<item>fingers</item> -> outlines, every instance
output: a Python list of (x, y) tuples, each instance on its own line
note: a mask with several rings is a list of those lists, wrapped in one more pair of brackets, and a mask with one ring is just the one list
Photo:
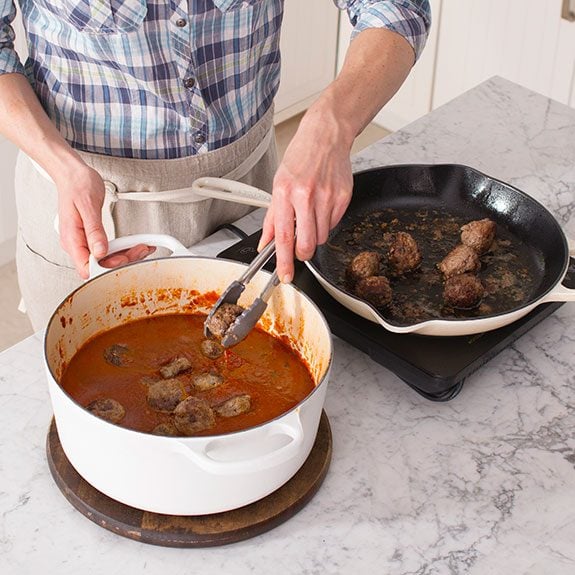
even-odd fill
[(88, 268), (88, 259), (90, 254), (80, 215), (73, 206), (69, 206), (68, 209), (61, 209), (59, 217), (60, 221), (60, 242), (63, 248), (70, 256), (78, 273), (83, 279), (87, 279), (89, 275)]
[(271, 205), (264, 219), (262, 233), (258, 248), (258, 252), (275, 237), (276, 249), (276, 268), (281, 281), (285, 283), (292, 281), (294, 273), (294, 256), (301, 261), (306, 261), (312, 258), (318, 245), (326, 242), (330, 231), (341, 219), (351, 198), (351, 191), (346, 189), (334, 194), (330, 189), (304, 187), (292, 188), (278, 185), (274, 188)]
[(91, 252), (96, 258), (101, 258), (107, 253), (108, 243), (102, 223), (101, 213), (105, 192), (103, 181), (97, 172), (84, 165), (81, 170), (74, 171), (73, 177), (63, 179), (58, 185), (58, 192), (60, 235), (60, 242), (63, 248), (70, 256), (80, 276), (84, 278), (88, 278), (88, 259)]
[(268, 209), (265, 216), (262, 229), (262, 234), (259, 241), (257, 249), (258, 253), (273, 239), (274, 235), (274, 222), (273, 201), (272, 204)]
[(110, 268), (118, 267), (132, 262), (141, 260), (145, 258), (155, 251), (155, 247), (143, 244), (139, 244), (131, 248), (114, 253), (104, 258), (99, 262), (103, 267)]
[(292, 281), (294, 273), (294, 224), (295, 213), (293, 207), (288, 198), (284, 193), (280, 193), (275, 201), (274, 210), (274, 231), (276, 251), (276, 270), (280, 279), (283, 283), (288, 283)]

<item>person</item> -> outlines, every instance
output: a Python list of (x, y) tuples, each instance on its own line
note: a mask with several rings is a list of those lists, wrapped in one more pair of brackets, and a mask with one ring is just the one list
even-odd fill
[[(172, 3), (156, 0), (123, 0), (92, 3), (85, 0), (20, 0), (29, 56), (22, 64), (14, 48), (15, 0), (0, 0), (0, 132), (19, 147), (15, 185), (18, 216), (17, 265), (20, 288), (33, 328), (42, 329), (59, 302), (88, 276), (88, 256), (105, 257), (110, 238), (136, 233), (169, 233), (189, 247), (210, 233), (220, 224), (240, 218), (250, 208), (229, 202), (195, 197), (190, 191), (191, 182), (202, 175), (223, 176), (273, 191), (271, 204), (265, 216), (260, 247), (275, 237), (278, 274), (285, 283), (293, 278), (294, 258), (309, 259), (344, 213), (352, 195), (351, 147), (354, 139), (401, 86), (425, 45), (431, 18), (428, 0), (333, 0), (339, 9), (346, 10), (353, 25), (352, 39), (341, 71), (306, 112), (278, 167), (273, 134), (273, 102), (280, 79), (279, 41), (284, 2), (280, 0), (194, 0)], [(143, 244), (109, 257), (106, 265), (112, 267), (147, 256), (152, 248)], [(56, 213), (59, 229), (54, 231)]]

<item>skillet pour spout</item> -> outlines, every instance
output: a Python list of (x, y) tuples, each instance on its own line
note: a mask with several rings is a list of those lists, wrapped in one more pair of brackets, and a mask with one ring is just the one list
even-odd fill
[[(354, 173), (353, 199), (340, 223), (331, 232), (327, 243), (318, 247), (313, 259), (305, 263), (325, 290), (340, 303), (355, 313), (393, 332), (438, 336), (464, 336), (497, 329), (516, 321), (544, 302), (575, 301), (575, 291), (562, 284), (575, 251), (575, 242), (569, 242), (555, 218), (541, 203), (519, 189), (468, 166), (453, 164), (407, 164), (387, 166)], [(391, 280), (393, 295), (392, 302), (387, 308), (377, 308), (354, 294), (346, 278), (346, 269), (354, 255), (367, 250), (385, 252), (384, 233), (406, 231), (416, 239), (423, 256), (421, 268), (412, 274)], [(451, 309), (442, 302), (443, 279), (436, 266), (460, 240), (460, 227), (466, 223), (486, 218), (495, 221), (497, 230), (494, 248), (481, 257), (479, 277), (486, 287), (486, 295), (478, 309), (465, 311)]]

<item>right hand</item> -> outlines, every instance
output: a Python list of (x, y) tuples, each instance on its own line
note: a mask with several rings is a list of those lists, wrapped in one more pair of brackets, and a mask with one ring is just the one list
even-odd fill
[[(108, 250), (108, 242), (102, 222), (102, 210), (105, 194), (104, 182), (98, 172), (83, 163), (59, 180), (55, 182), (58, 190), (59, 233), (61, 246), (70, 256), (79, 275), (86, 280), (89, 276), (88, 260), (91, 253), (96, 259), (104, 258)], [(156, 249), (140, 244), (122, 252), (114, 253), (100, 262), (102, 266), (111, 268), (144, 258)]]

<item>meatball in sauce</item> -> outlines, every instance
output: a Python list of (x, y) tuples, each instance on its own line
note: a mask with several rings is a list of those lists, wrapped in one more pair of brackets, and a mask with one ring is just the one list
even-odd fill
[(245, 311), (243, 307), (237, 304), (223, 303), (215, 312), (211, 318), (207, 322), (207, 326), (212, 336), (218, 339), (222, 339), (230, 327), (241, 314)]

